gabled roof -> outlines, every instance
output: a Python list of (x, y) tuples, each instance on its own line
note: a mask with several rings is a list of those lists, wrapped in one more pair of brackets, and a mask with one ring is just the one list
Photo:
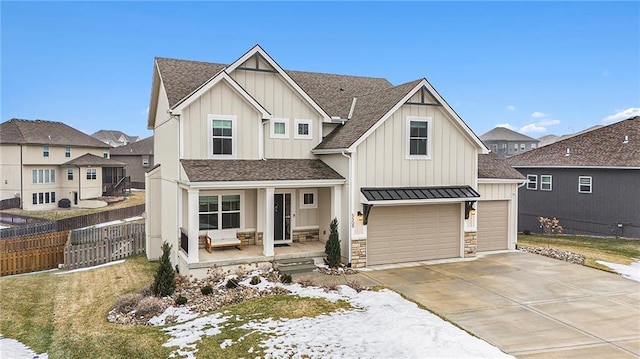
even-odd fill
[(479, 136), (482, 141), (497, 141), (501, 140), (508, 141), (525, 141), (538, 142), (538, 140), (536, 139), (522, 134), (504, 127), (496, 127), (491, 130), (480, 136)]
[(64, 166), (88, 166), (111, 167), (123, 167), (127, 165), (121, 162), (87, 153), (81, 156), (71, 160), (61, 165)]
[(505, 160), (500, 158), (493, 153), (486, 154), (478, 154), (478, 179), (524, 179), (524, 176), (519, 172), (510, 166)]
[(640, 168), (640, 116), (639, 116), (593, 130), (508, 158), (507, 162), (514, 167), (609, 167)]
[(63, 123), (59, 122), (40, 120), (27, 120), (15, 118), (0, 124), (0, 143), (5, 144), (28, 144), (89, 147), (105, 148), (109, 148), (110, 146), (101, 141), (82, 132)]
[(246, 181), (268, 181), (291, 180), (323, 180), (344, 179), (337, 172), (320, 160), (310, 159), (278, 159), (256, 160), (179, 160), (190, 182)]
[(109, 144), (114, 143), (121, 143), (120, 138), (124, 138), (128, 144), (129, 143), (135, 142), (139, 140), (139, 136), (130, 136), (120, 131), (116, 130), (100, 130), (90, 135), (99, 140)]
[(153, 155), (154, 141), (154, 136), (149, 137), (127, 145), (114, 148), (109, 151), (112, 156), (117, 155)]
[(204, 83), (226, 67), (226, 65), (213, 63), (173, 59), (168, 58), (156, 57), (155, 62), (163, 82), (169, 102), (169, 106), (172, 108), (181, 100), (194, 91)]

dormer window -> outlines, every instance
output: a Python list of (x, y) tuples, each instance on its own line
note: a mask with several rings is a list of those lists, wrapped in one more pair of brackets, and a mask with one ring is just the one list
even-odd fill
[(234, 116), (220, 115), (209, 115), (210, 127), (210, 136), (211, 140), (209, 146), (209, 158), (216, 158), (235, 157), (237, 144), (236, 117)]
[(407, 133), (406, 131), (407, 139), (407, 146), (406, 151), (408, 159), (430, 159), (430, 146), (429, 135), (431, 128), (431, 118), (427, 117), (407, 117)]
[(271, 138), (284, 139), (289, 139), (289, 119), (283, 118), (279, 118), (277, 119), (272, 119), (270, 125)]

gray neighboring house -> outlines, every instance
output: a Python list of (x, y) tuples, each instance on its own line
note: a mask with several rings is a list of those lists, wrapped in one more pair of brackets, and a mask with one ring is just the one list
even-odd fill
[(538, 146), (539, 141), (536, 139), (519, 133), (504, 127), (495, 127), (495, 128), (487, 132), (479, 137), (490, 150), (501, 158), (505, 158), (534, 149)]
[(640, 238), (640, 117), (635, 117), (611, 125), (592, 130), (508, 159), (507, 162), (528, 178), (527, 185), (519, 189), (519, 230), (540, 231), (537, 216), (557, 217), (567, 233)]
[(117, 147), (124, 146), (128, 144), (136, 142), (140, 140), (139, 136), (131, 136), (127, 135), (120, 131), (116, 130), (100, 130), (91, 135), (93, 137), (113, 147)]
[(127, 145), (114, 148), (110, 151), (111, 155), (111, 158), (127, 164), (127, 176), (130, 176), (131, 188), (145, 189), (145, 172), (154, 166), (154, 158), (153, 154), (154, 138), (152, 136)]

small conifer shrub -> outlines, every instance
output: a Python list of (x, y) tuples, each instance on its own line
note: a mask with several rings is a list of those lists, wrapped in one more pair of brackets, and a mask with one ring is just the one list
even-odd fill
[(259, 276), (253, 276), (250, 282), (251, 285), (256, 285), (260, 283), (261, 281)]
[(330, 234), (325, 246), (325, 252), (327, 257), (325, 261), (328, 266), (334, 268), (339, 267), (341, 260), (340, 243), (338, 229), (338, 222), (336, 217), (330, 222)]
[(201, 288), (201, 293), (204, 295), (211, 295), (213, 292), (213, 288), (209, 285), (207, 285)]
[(162, 246), (162, 255), (160, 261), (160, 265), (156, 273), (152, 287), (152, 291), (154, 295), (162, 297), (172, 295), (175, 289), (175, 273), (169, 258), (172, 246), (165, 241)]
[(183, 296), (179, 295), (175, 300), (175, 304), (178, 305), (183, 305), (187, 303), (187, 298)]

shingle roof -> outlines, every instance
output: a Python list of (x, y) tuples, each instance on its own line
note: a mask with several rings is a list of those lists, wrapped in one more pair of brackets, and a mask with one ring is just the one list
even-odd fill
[(27, 120), (15, 118), (0, 124), (0, 143), (7, 144), (34, 144), (49, 145), (72, 146), (79, 146), (105, 148), (111, 147), (101, 141), (63, 123), (59, 122), (40, 120)]
[(71, 160), (63, 164), (63, 166), (71, 166), (69, 165), (78, 166), (91, 166), (114, 167), (123, 167), (127, 165), (121, 162), (88, 153), (81, 156)]
[(491, 130), (478, 137), (483, 141), (501, 140), (512, 141), (532, 141), (536, 142), (539, 140), (522, 134), (504, 127), (496, 127)]
[(415, 87), (421, 80), (414, 81), (370, 94), (358, 97), (352, 118), (332, 131), (315, 149), (325, 149), (346, 148), (350, 146), (355, 142), (368, 130), (387, 112)]
[(320, 160), (310, 159), (278, 159), (256, 160), (184, 160), (180, 160), (190, 182), (243, 181), (266, 181), (289, 180), (312, 180), (345, 179), (330, 167)]
[(100, 130), (90, 135), (93, 137), (101, 141), (108, 143), (118, 143), (120, 138), (120, 137), (124, 137), (127, 142), (130, 143), (135, 142), (139, 140), (139, 136), (130, 136), (118, 130)]
[(167, 95), (170, 107), (172, 107), (220, 71), (226, 67), (226, 65), (213, 63), (173, 59), (167, 58), (156, 57), (156, 61)]
[(487, 154), (478, 154), (478, 178), (493, 179), (524, 179), (523, 175), (513, 168), (504, 160), (493, 153)]
[[(555, 167), (640, 167), (640, 116), (616, 123), (580, 134), (537, 149), (533, 150), (508, 158), (507, 162), (514, 167), (546, 166)], [(625, 135), (628, 141), (624, 143)], [(567, 149), (569, 149), (569, 154), (567, 157)]]
[(154, 143), (153, 136), (149, 137), (127, 145), (114, 148), (110, 150), (111, 155), (152, 155), (153, 153)]

